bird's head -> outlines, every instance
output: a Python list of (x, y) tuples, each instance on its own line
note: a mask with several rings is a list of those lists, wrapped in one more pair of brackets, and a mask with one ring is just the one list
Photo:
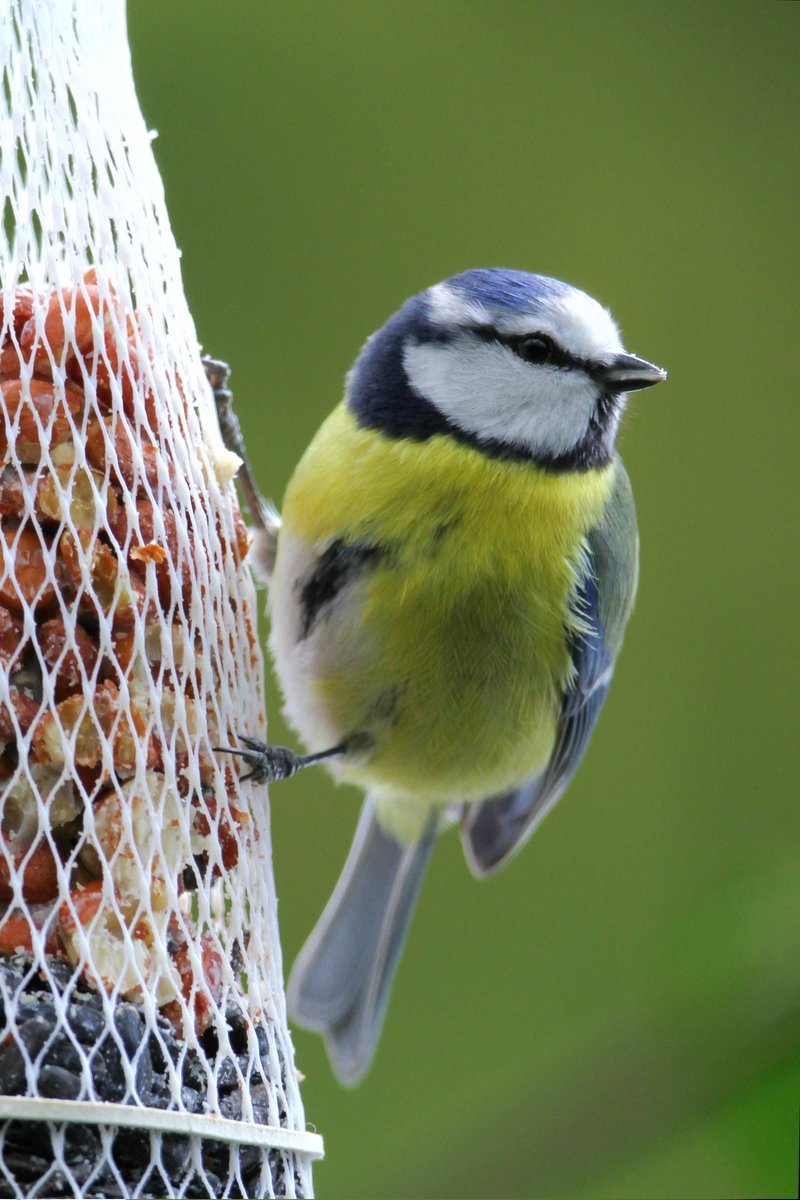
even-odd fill
[(455, 276), (413, 297), (367, 342), (348, 377), (348, 403), (361, 424), (380, 429), (389, 436), (421, 440), (446, 433), (493, 456), (533, 461), (556, 470), (584, 470), (610, 460), (626, 393), (665, 380), (665, 371), (624, 351), (617, 328), (608, 311), (582, 291), (554, 279), (506, 269), (474, 269)]

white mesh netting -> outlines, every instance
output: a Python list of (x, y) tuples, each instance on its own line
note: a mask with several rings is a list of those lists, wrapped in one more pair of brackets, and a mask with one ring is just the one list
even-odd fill
[(0, 0), (0, 186), (4, 208), (0, 245), (0, 797), (0, 1196), (289, 1196), (310, 1194), (310, 1162), (321, 1146), (305, 1129), (285, 1014), (265, 793), (239, 783), (234, 760), (213, 752), (240, 733), (263, 734), (263, 694), (253, 586), (243, 560), (248, 546), (231, 479), (235, 464), (223, 449), (185, 298), (161, 186), (133, 87), (122, 0)]

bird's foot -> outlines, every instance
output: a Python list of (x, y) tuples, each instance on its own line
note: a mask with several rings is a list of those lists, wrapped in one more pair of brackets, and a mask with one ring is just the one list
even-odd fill
[(344, 746), (336, 747), (316, 754), (300, 755), (286, 747), (271, 745), (255, 738), (243, 736), (239, 739), (248, 748), (238, 749), (227, 747), (213, 747), (217, 752), (234, 754), (242, 758), (251, 770), (239, 777), (241, 782), (251, 780), (258, 784), (267, 784), (291, 777), (299, 771), (324, 760), (344, 753)]
[(214, 359), (207, 355), (203, 355), (201, 361), (208, 381), (211, 386), (216, 398), (216, 393), (225, 391), (230, 373), (230, 367), (226, 362)]
[(212, 390), (223, 440), (226, 447), (241, 458), (245, 458), (245, 448), (240, 428), (232, 407), (232, 393), (228, 386), (230, 371), (228, 364), (221, 360), (216, 360), (208, 356), (203, 356), (201, 360), (207, 378)]
[(237, 480), (245, 500), (253, 528), (275, 541), (274, 519), (270, 515), (270, 507), (260, 493), (248, 457), (243, 435), (233, 407), (233, 396), (228, 384), (230, 369), (227, 363), (204, 355), (201, 360), (214, 397), (220, 431), (224, 445), (241, 460)]

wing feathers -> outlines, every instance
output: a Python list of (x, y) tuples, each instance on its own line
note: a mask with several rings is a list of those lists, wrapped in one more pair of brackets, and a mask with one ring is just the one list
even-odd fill
[(579, 765), (610, 686), (615, 657), (632, 604), (637, 578), (637, 542), (635, 516), (630, 485), (620, 462), (616, 487), (601, 525), (587, 539), (587, 572), (574, 599), (574, 610), (580, 617), (585, 630), (569, 640), (574, 672), (568, 691), (564, 693), (558, 737), (546, 770), (514, 790), (464, 808), (461, 832), (466, 858), (473, 873), (481, 877), (493, 872), (518, 850), (563, 793)]

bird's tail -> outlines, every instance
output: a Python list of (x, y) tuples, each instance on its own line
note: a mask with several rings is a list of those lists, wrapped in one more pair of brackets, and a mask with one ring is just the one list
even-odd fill
[(436, 824), (433, 819), (420, 841), (404, 846), (379, 827), (370, 798), (364, 804), (349, 856), (333, 894), (293, 967), (288, 987), (289, 1010), (300, 1025), (322, 1032), (334, 1072), (342, 1083), (353, 1086), (363, 1077), (371, 1062), (381, 1029), (390, 987), (435, 838)]

